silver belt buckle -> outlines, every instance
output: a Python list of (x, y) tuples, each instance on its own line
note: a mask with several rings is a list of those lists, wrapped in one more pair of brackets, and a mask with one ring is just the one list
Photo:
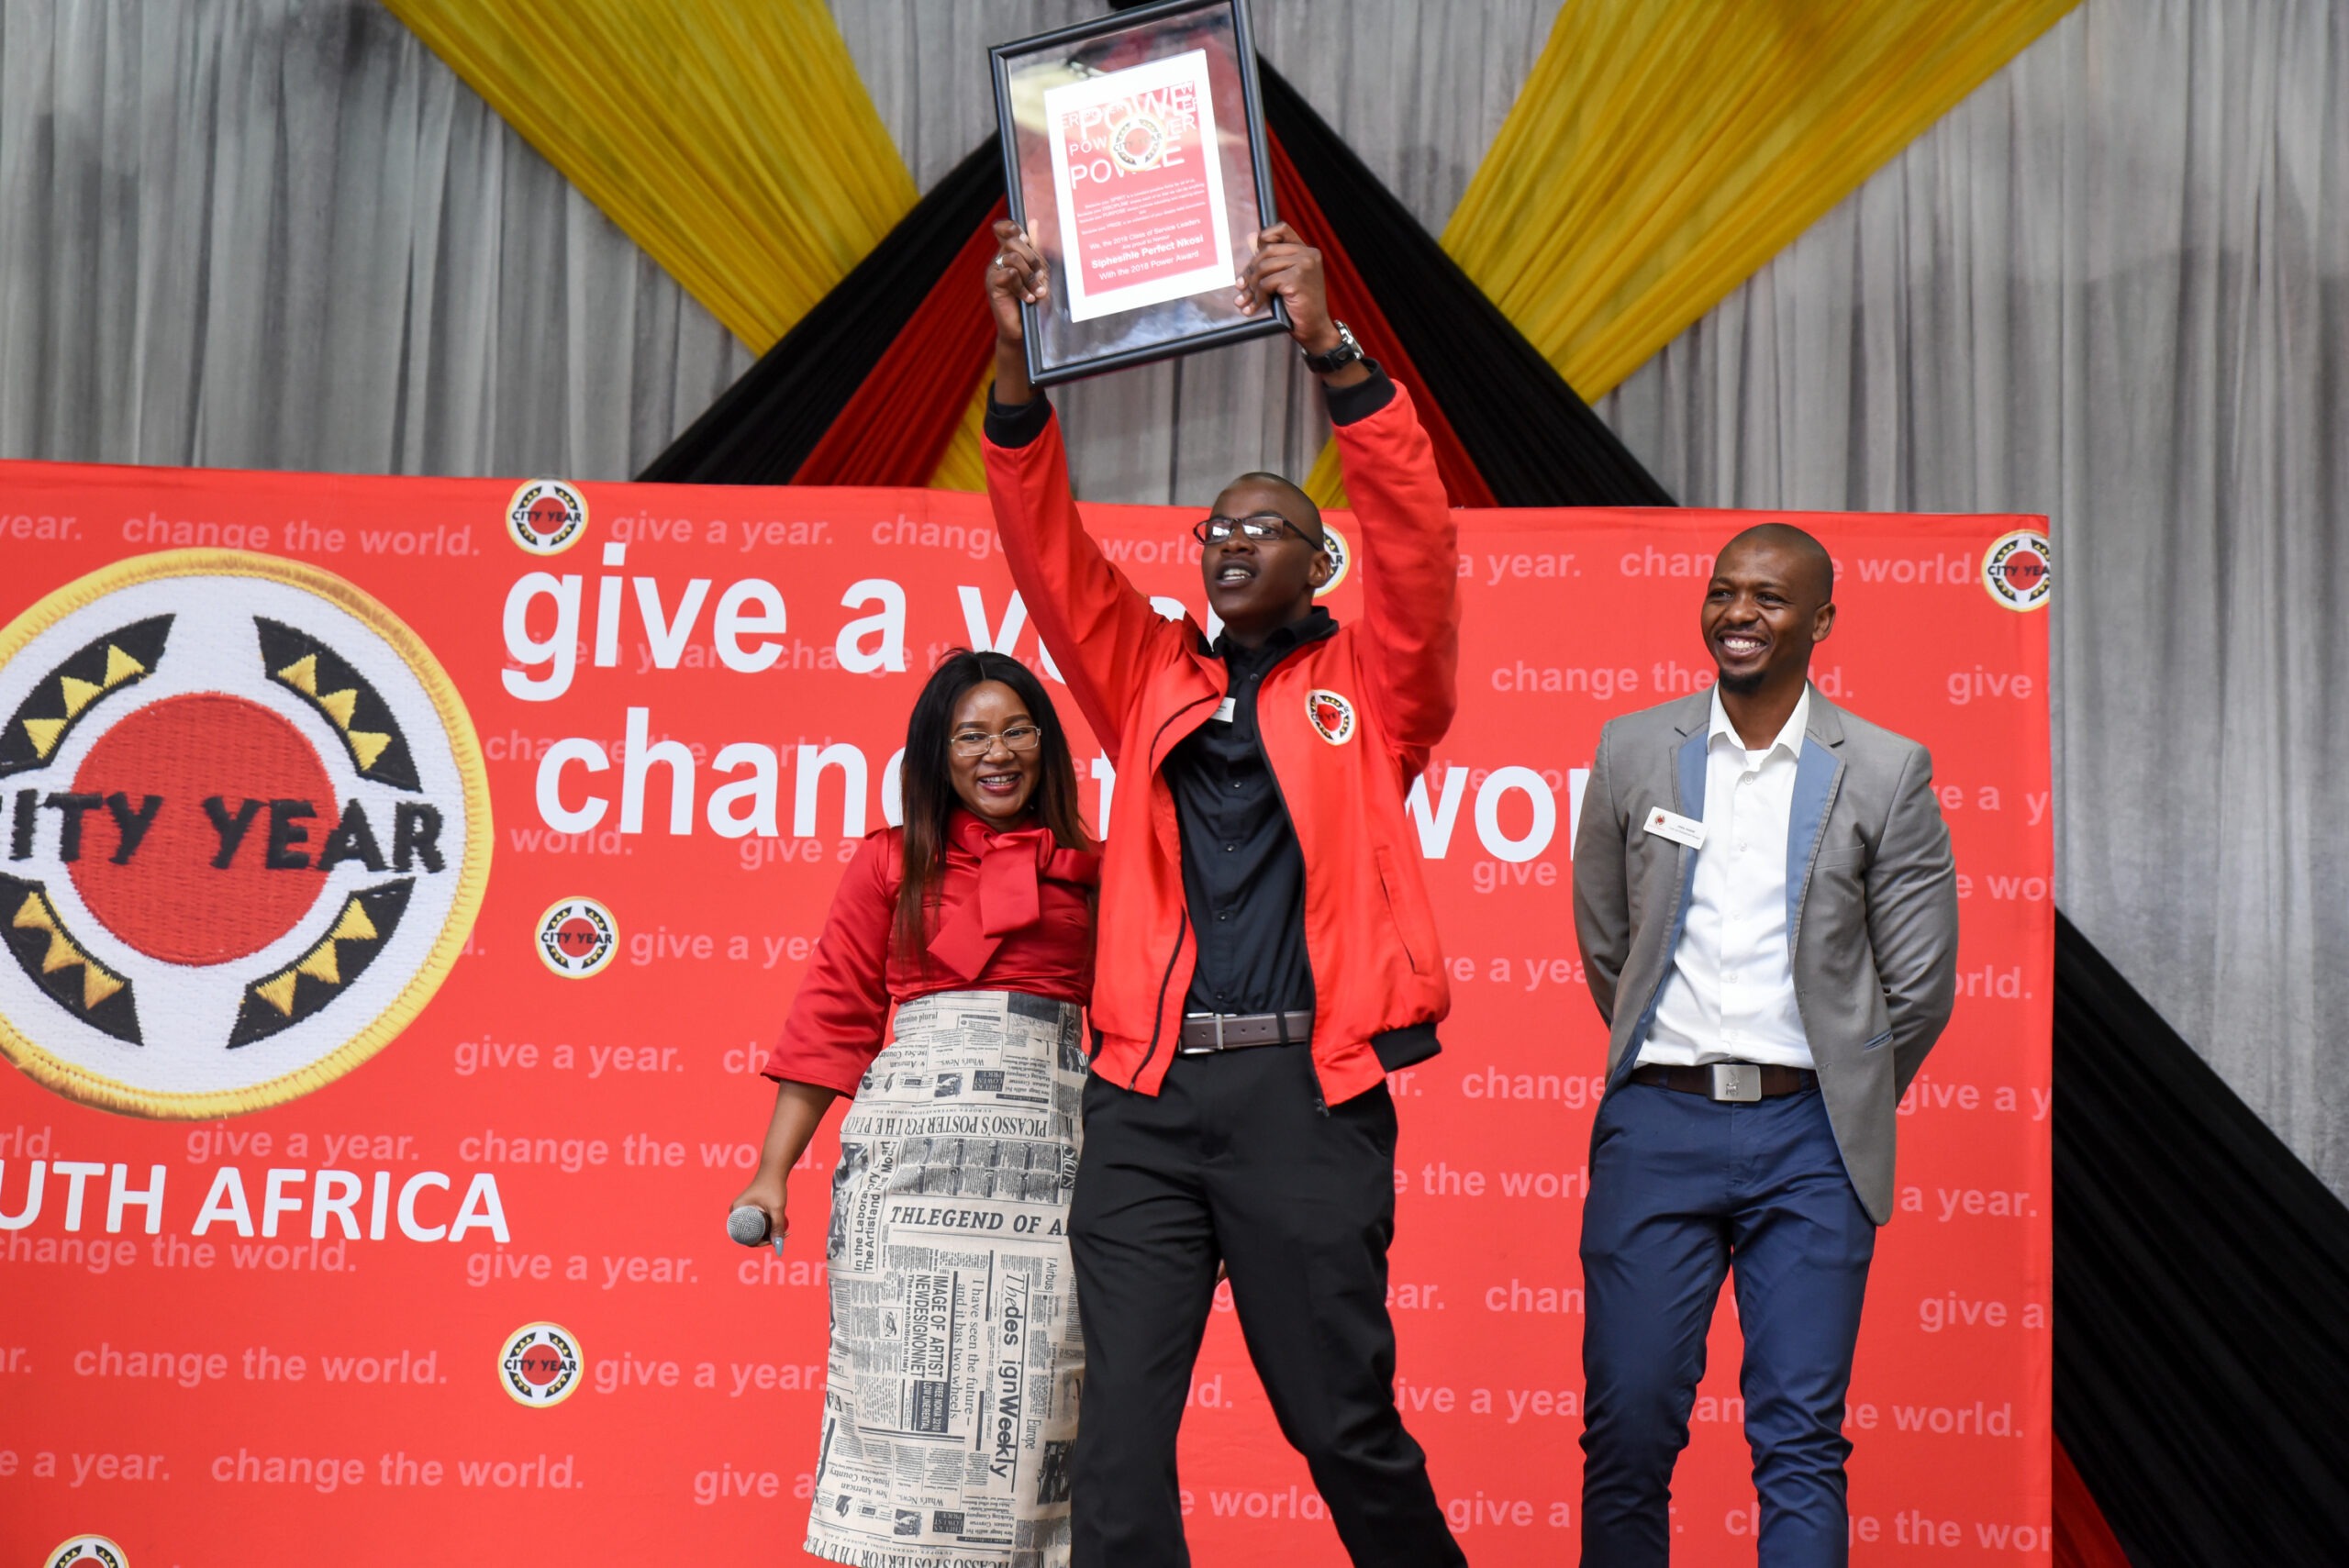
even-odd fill
[(1731, 1062), (1711, 1063), (1712, 1085), (1709, 1098), (1720, 1103), (1757, 1103), (1762, 1096), (1759, 1067), (1752, 1062)]
[(1185, 1015), (1186, 1022), (1197, 1019), (1213, 1018), (1215, 1040), (1213, 1045), (1195, 1045), (1178, 1042), (1177, 1054), (1208, 1054), (1219, 1052), (1226, 1049), (1223, 1032), (1224, 1016), (1219, 1013)]

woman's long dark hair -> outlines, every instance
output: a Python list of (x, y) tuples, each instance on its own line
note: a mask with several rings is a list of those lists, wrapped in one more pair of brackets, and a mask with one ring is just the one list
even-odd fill
[(950, 773), (950, 741), (955, 707), (969, 689), (987, 682), (999, 682), (1016, 694), (1041, 731), (1038, 781), (1029, 806), (1031, 817), (1052, 833), (1058, 847), (1085, 850), (1094, 847), (1078, 803), (1078, 786), (1069, 743), (1048, 694), (1030, 670), (1007, 654), (955, 649), (937, 665), (911, 711), (900, 775), (903, 807), (903, 875), (896, 904), (892, 946), (919, 966), (927, 966), (929, 908), (937, 899), (951, 813), (959, 801)]

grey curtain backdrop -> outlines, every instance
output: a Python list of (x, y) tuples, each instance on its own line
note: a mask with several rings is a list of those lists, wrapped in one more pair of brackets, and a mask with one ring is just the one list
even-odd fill
[[(618, 479), (635, 472), (745, 368), (751, 356), (373, 0), (0, 0), (0, 456), (391, 473), (531, 473)], [(1432, 229), (1450, 213), (1545, 38), (1560, 0), (1498, 0), (1461, 7), (1359, 0), (1336, 12), (1314, 0), (1260, 0), (1255, 12), (1264, 49)], [(1303, 475), (1327, 438), (1319, 402), (1284, 344), (1262, 342), (1088, 383), (1062, 397), (1083, 493), (1104, 500), (1206, 502), (1233, 473), (1265, 467)], [(920, 183), (928, 185), (994, 128), (985, 47), (1098, 13), (1093, 0), (838, 0), (833, 10), (876, 103)]]
[[(1560, 0), (1481, 0), (1480, 4), (1431, 6), (1414, 0), (1256, 0), (1252, 8), (1261, 50), (1431, 230), (1439, 229), (1464, 191), (1548, 34)], [(1056, 392), (1078, 493), (1093, 500), (1206, 505), (1234, 474), (1260, 468), (1304, 478), (1329, 435), (1319, 401), (1286, 341), (1271, 339), (1085, 382)], [(1019, 39), (1105, 12), (1098, 0), (833, 0), (833, 11), (873, 98), (920, 183), (927, 186), (996, 128), (985, 50), (989, 43)]]
[(2349, 10), (2330, 0), (2088, 0), (1634, 376), (1600, 406), (1631, 449), (1684, 503), (1720, 506), (2034, 511), (2051, 516), (2057, 573), (2052, 613), (2059, 897), (2068, 915), (2338, 1195), (2349, 1192)]
[(630, 475), (747, 366), (751, 356), (373, 0), (0, 0), (0, 457), (384, 473)]

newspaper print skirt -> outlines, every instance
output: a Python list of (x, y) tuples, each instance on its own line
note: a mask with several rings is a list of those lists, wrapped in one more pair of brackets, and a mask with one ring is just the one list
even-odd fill
[(828, 1384), (807, 1551), (859, 1568), (1064, 1568), (1069, 1559), (1069, 1470), (1084, 1363), (1065, 1224), (1080, 1144), (1080, 1107), (1085, 1068), (1078, 1007), (1015, 992), (971, 991), (922, 996), (897, 1010), (892, 1040), (872, 1063), (842, 1125), (828, 1249), (831, 1314)]

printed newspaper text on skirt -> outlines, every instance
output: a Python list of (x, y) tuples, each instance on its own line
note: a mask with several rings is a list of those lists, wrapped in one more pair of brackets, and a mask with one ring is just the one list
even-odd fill
[(829, 1380), (807, 1551), (863, 1568), (1063, 1568), (1068, 1561), (1068, 1464), (1082, 1385), (1083, 1355), (1064, 1225), (1080, 1143), (1079, 1105), (1085, 1067), (1078, 1007), (1017, 993), (977, 991), (930, 995), (898, 1009), (891, 1042), (874, 1060), (842, 1125), (828, 1251), (832, 1304)]

